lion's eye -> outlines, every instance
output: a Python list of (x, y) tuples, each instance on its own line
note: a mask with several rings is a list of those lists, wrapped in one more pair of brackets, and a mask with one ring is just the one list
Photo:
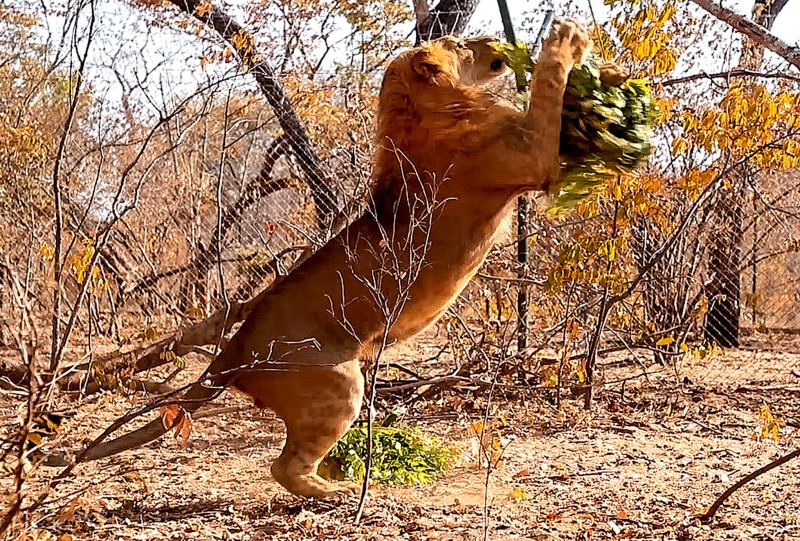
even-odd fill
[(493, 61), (492, 61), (490, 65), (490, 69), (493, 71), (500, 71), (504, 66), (503, 60), (497, 59)]

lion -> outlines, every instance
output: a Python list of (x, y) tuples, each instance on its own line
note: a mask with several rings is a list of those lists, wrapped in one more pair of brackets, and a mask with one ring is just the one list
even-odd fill
[[(377, 150), (374, 160), (375, 204), (266, 293), (215, 360), (178, 403), (189, 413), (230, 386), (252, 397), (256, 405), (272, 409), (286, 424), (286, 442), (270, 469), (275, 480), (294, 495), (321, 498), (356, 492), (354, 484), (330, 482), (317, 475), (318, 464), (359, 415), (365, 388), (362, 366), (383, 346), (406, 340), (433, 324), (463, 290), (485, 258), (514, 198), (528, 190), (543, 190), (559, 173), (558, 151), (563, 94), (569, 70), (583, 58), (590, 44), (584, 29), (572, 20), (559, 20), (544, 42), (531, 87), (531, 98), (527, 113), (498, 102), (480, 85), (504, 69), (490, 53), (490, 41), (470, 42), (452, 37), (434, 41), (400, 54), (388, 67), (380, 90), (377, 126)], [(400, 311), (388, 322), (375, 297), (376, 286), (388, 306), (397, 306), (401, 293), (396, 279), (378, 280), (385, 272), (387, 250), (393, 254), (398, 276), (407, 277), (416, 241), (421, 237), (427, 247), (424, 264), (416, 266)], [(167, 431), (159, 418), (140, 429), (89, 451), (84, 458), (97, 459), (152, 441)], [(412, 225), (418, 203), (429, 201), (434, 191), (437, 203), (426, 213), (419, 233)], [(486, 70), (475, 63), (475, 52), (483, 54)]]

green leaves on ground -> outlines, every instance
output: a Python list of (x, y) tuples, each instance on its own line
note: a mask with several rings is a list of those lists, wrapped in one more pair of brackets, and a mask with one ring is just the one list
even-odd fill
[[(371, 477), (375, 481), (395, 485), (409, 485), (430, 483), (446, 470), (454, 454), (435, 438), (424, 436), (415, 428), (380, 426), (373, 426), (372, 468)], [(324, 460), (320, 467), (320, 474), (327, 477), (341, 480), (345, 479), (359, 481), (363, 479), (365, 471), (367, 432), (365, 427), (354, 426), (342, 437)]]

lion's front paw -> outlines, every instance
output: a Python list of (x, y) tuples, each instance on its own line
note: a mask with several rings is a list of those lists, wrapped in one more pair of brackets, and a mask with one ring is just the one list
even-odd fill
[(548, 58), (559, 61), (571, 68), (572, 65), (582, 63), (591, 47), (591, 42), (583, 25), (571, 19), (556, 19), (553, 23), (550, 33), (543, 43), (542, 54), (542, 59)]

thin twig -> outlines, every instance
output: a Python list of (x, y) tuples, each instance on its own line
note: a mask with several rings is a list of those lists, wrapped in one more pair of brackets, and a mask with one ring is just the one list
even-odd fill
[(709, 524), (714, 518), (718, 510), (727, 499), (737, 490), (747, 483), (767, 472), (782, 465), (787, 462), (800, 455), (800, 448), (799, 448), (773, 461), (749, 474), (733, 485), (720, 496), (709, 509), (706, 513), (697, 518), (704, 524)]

